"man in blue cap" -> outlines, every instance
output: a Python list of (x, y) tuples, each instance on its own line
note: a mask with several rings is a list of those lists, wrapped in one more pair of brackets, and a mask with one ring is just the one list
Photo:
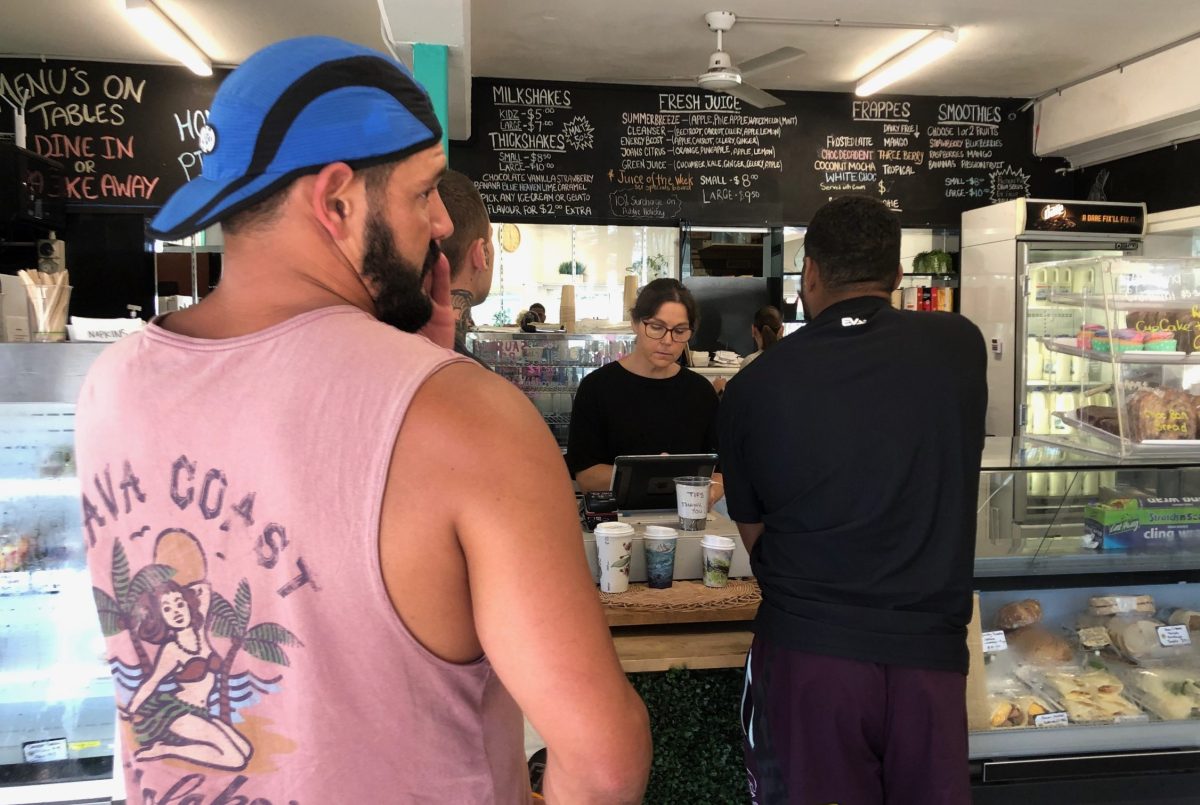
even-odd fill
[[(514, 386), (454, 353), (447, 264), (437, 244), (453, 230), (437, 190), (446, 165), (430, 100), (401, 64), (375, 51), (330, 38), (310, 37), (274, 44), (251, 57), (222, 83), (201, 139), (204, 173), (173, 195), (150, 227), (163, 240), (220, 223), (226, 237), (220, 287), (194, 307), (158, 318), (100, 356), (83, 386), (77, 413), (78, 466), (83, 485), (84, 540), (117, 685), (129, 799), (148, 802), (527, 802), (531, 796), (522, 748), (522, 710), (549, 746), (546, 798), (566, 803), (640, 803), (651, 755), (645, 709), (622, 673), (588, 573), (570, 484), (558, 449), (537, 413)], [(464, 388), (488, 406), (461, 406)]]

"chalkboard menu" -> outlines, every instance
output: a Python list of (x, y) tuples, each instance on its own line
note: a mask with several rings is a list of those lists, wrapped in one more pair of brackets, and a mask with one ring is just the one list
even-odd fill
[[(857, 98), (850, 94), (777, 92), (787, 105), (761, 111), (729, 96), (691, 88), (627, 86), (476, 78), (472, 90), (473, 137), (451, 145), (451, 164), (476, 180), (495, 220), (542, 222), (756, 225), (804, 223), (825, 200), (841, 194), (871, 194), (886, 202), (908, 226), (957, 226), (963, 210), (1024, 195), (1056, 199), (1072, 192), (1070, 182), (1053, 171), (1063, 162), (1032, 157), (1030, 115), (1019, 111), (1021, 100), (917, 97)], [(203, 167), (197, 138), (224, 71), (203, 79), (181, 67), (53, 60), (0, 59), (0, 96), (25, 104), (28, 149), (65, 165), (67, 204), (94, 207), (156, 208)], [(12, 131), (12, 112), (0, 102), (0, 131)]]
[[(27, 149), (59, 162), (65, 167), (67, 205), (134, 207), (160, 207), (178, 187), (200, 172), (202, 165), (196, 137), (207, 119), (208, 108), (225, 71), (218, 71), (210, 78), (197, 77), (183, 67), (51, 60), (0, 59), (0, 96), (25, 107)], [(12, 110), (7, 103), (0, 103), (0, 131), (13, 131)]]
[(476, 78), (473, 85), (471, 141), (452, 144), (451, 164), (475, 179), (495, 220), (546, 222), (762, 225), (804, 223), (824, 201), (842, 194), (870, 194), (887, 203), (908, 226), (957, 226), (961, 211), (1022, 196), (1056, 197), (1071, 190), (1070, 183), (1053, 170), (1064, 162), (1032, 157), (1030, 115), (1019, 111), (1022, 101), (1010, 99), (909, 97), (859, 98), (849, 94), (777, 92), (786, 105), (760, 111), (730, 96), (689, 88), (639, 87)]

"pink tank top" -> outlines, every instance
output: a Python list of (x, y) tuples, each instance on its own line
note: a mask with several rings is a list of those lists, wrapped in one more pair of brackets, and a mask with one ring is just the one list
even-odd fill
[(527, 803), (530, 799), (520, 712), (485, 658), (463, 666), (442, 661), (421, 647), (395, 614), (383, 584), (377, 555), (381, 504), (392, 448), (411, 399), (430, 374), (461, 358), (419, 336), (402, 333), (350, 306), (315, 310), (249, 336), (216, 341), (183, 337), (153, 324), (104, 351), (81, 390), (76, 422), (78, 470), (83, 492), (83, 535), (116, 690), (128, 800), (139, 803), (326, 805), (330, 803)]

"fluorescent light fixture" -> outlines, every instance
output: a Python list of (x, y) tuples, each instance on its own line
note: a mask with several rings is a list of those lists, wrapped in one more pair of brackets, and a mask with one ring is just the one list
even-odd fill
[(159, 8), (150, 0), (124, 0), (125, 9), (131, 21), (143, 37), (155, 45), (167, 55), (183, 64), (196, 74), (205, 77), (212, 75), (212, 65), (210, 60), (175, 23), (165, 16)]
[(935, 31), (866, 75), (856, 84), (856, 95), (863, 96), (872, 95), (887, 86), (919, 70), (947, 53), (954, 48), (958, 40), (956, 31)]

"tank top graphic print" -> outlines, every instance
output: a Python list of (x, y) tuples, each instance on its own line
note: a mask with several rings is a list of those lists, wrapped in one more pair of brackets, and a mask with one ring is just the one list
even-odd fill
[(462, 358), (420, 337), (394, 330), (351, 306), (315, 310), (249, 336), (219, 340), (192, 339), (153, 324), (107, 349), (93, 366), (81, 392), (76, 420), (84, 541), (117, 701), (128, 800), (143, 805), (312, 805), (385, 802), (525, 803), (529, 801), (520, 712), (485, 659), (464, 666), (445, 662), (425, 651), (396, 616), (384, 587), (378, 557), (380, 509), (392, 450), (410, 401), (429, 375)]

